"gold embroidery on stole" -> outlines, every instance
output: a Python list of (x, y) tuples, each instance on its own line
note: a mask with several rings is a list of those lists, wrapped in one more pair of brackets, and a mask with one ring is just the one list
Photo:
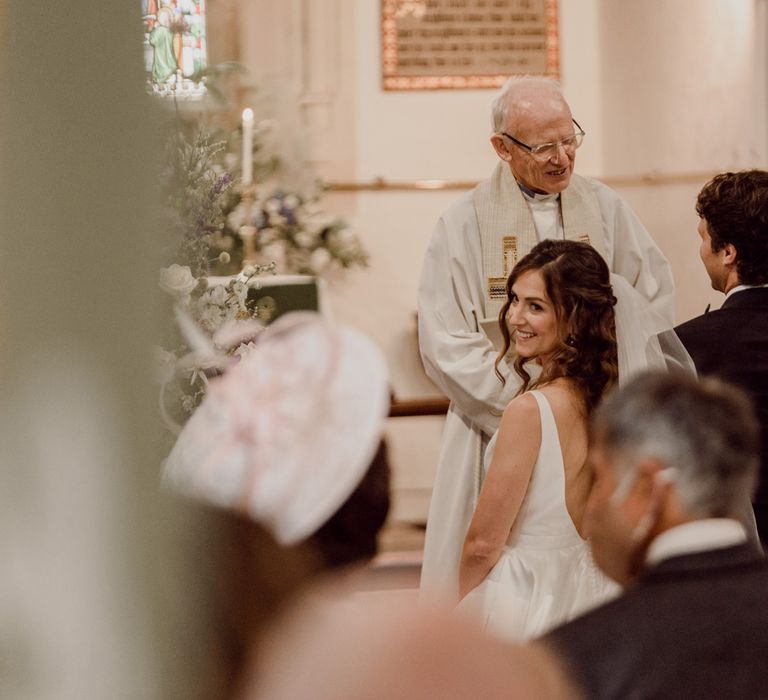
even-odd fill
[(498, 277), (490, 277), (487, 279), (488, 287), (488, 296), (492, 299), (502, 299), (506, 300), (506, 284), (508, 277), (518, 260), (518, 248), (516, 236), (509, 235), (502, 238), (502, 267), (503, 275)]

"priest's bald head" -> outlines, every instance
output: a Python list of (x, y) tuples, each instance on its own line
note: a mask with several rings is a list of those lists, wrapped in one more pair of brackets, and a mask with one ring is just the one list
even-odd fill
[(508, 79), (492, 105), (492, 129), (491, 142), (498, 156), (508, 164), (515, 179), (528, 190), (542, 194), (559, 193), (568, 187), (574, 167), (576, 150), (581, 144), (584, 132), (573, 118), (560, 86), (556, 81), (545, 77), (519, 76)]

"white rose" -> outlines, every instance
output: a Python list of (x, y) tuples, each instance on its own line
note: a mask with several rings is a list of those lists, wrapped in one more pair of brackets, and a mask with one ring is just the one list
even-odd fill
[(197, 322), (208, 331), (212, 332), (219, 327), (223, 319), (223, 313), (220, 308), (212, 305), (208, 305), (198, 310)]
[(357, 237), (350, 228), (343, 228), (335, 232), (334, 236), (340, 243), (349, 245), (356, 242)]
[(300, 231), (294, 235), (294, 240), (297, 246), (301, 248), (307, 248), (311, 247), (315, 243), (314, 239), (311, 235), (304, 231)]
[(320, 272), (328, 265), (331, 260), (331, 256), (328, 250), (324, 248), (317, 248), (311, 255), (310, 260), (310, 264), (313, 270)]
[(190, 295), (197, 285), (197, 279), (193, 276), (189, 267), (176, 264), (172, 264), (171, 266), (161, 269), (160, 274), (159, 285), (161, 289), (169, 294), (178, 301), (185, 304), (189, 302)]
[(217, 285), (212, 287), (209, 293), (210, 304), (211, 303), (218, 306), (225, 306), (228, 294), (226, 288), (222, 285)]

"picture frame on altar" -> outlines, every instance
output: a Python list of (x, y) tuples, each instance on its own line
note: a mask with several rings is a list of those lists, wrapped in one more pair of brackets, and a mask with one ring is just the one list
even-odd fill
[(512, 74), (544, 75), (559, 78), (559, 55), (557, 17), (557, 0), (381, 0), (382, 67), (383, 88), (387, 91), (414, 90), (498, 88)]

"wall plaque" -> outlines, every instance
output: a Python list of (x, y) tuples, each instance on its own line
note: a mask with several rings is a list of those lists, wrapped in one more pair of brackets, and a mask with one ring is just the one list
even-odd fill
[(558, 77), (557, 0), (382, 0), (382, 43), (383, 85), (385, 90), (486, 88), (498, 87), (512, 74), (536, 74)]

